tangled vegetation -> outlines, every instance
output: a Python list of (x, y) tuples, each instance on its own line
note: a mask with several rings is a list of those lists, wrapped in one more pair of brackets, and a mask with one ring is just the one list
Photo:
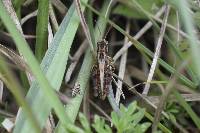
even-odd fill
[(199, 41), (200, 15), (200, 0), (0, 0), (0, 7), (0, 120), (1, 124), (0, 128), (0, 132), (30, 133), (50, 133), (54, 132), (59, 133), (71, 132), (76, 133), (90, 133), (94, 132), (101, 133), (146, 133), (150, 132), (157, 133), (172, 133), (176, 132), (185, 133), (198, 133), (200, 130), (200, 112), (199, 107), (200, 95), (199, 91), (200, 77), (200, 62), (199, 57), (200, 45)]

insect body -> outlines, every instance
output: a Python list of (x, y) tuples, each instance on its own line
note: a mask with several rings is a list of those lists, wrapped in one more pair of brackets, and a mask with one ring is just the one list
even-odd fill
[(105, 99), (108, 93), (109, 87), (112, 81), (112, 74), (110, 73), (114, 72), (114, 69), (113, 62), (112, 58), (108, 56), (108, 43), (105, 39), (97, 43), (97, 55), (96, 59), (97, 61), (95, 65), (93, 67), (92, 71), (93, 83), (95, 90), (95, 91), (99, 97), (103, 100)]

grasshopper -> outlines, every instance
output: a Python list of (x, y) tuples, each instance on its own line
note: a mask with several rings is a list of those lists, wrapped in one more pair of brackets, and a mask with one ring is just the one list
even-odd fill
[(92, 71), (93, 84), (94, 86), (96, 95), (100, 97), (103, 101), (105, 99), (108, 94), (109, 86), (110, 86), (112, 82), (112, 78), (113, 78), (111, 73), (115, 72), (114, 71), (113, 59), (112, 58), (108, 56), (108, 42), (104, 39), (98, 42), (97, 43), (97, 54), (96, 59), (97, 61), (95, 65), (93, 66)]

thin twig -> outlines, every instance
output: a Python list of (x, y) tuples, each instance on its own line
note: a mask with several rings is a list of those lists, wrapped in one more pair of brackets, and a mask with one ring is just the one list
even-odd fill
[(51, 0), (51, 2), (61, 14), (62, 15), (64, 16), (66, 13), (68, 9), (62, 2), (63, 1), (57, 0)]
[(33, 17), (37, 16), (38, 10), (36, 10), (32, 12), (21, 19), (21, 25), (22, 25), (28, 20)]
[(52, 23), (53, 27), (55, 30), (56, 31), (57, 31), (59, 26), (57, 21), (56, 16), (54, 12), (53, 7), (51, 3), (49, 3), (49, 13), (50, 19)]
[(31, 3), (35, 1), (36, 0), (26, 0), (25, 2), (24, 0), (23, 6), (25, 6), (25, 7), (30, 5)]
[(159, 56), (161, 47), (163, 42), (163, 39), (165, 32), (167, 21), (170, 9), (170, 6), (168, 5), (166, 5), (165, 13), (162, 25), (159, 36), (156, 47), (156, 49), (153, 59), (149, 74), (148, 76), (147, 83), (145, 86), (143, 91), (142, 94), (147, 95), (149, 91), (150, 85), (149, 81), (150, 82), (152, 80), (155, 70)]
[(13, 114), (10, 112), (0, 109), (0, 115), (4, 117), (14, 118), (15, 116), (15, 114)]
[(55, 125), (54, 120), (51, 112), (50, 114), (47, 121), (46, 122), (45, 129), (44, 127), (44, 132), (48, 133), (52, 133), (54, 131)]
[[(184, 99), (185, 101), (190, 102), (194, 102), (192, 101), (199, 102), (200, 102), (200, 94), (199, 93), (196, 93), (192, 94), (181, 94), (181, 95)], [(156, 105), (158, 105), (159, 101), (160, 103), (161, 96), (148, 96), (147, 98), (153, 103)], [(169, 96), (170, 101), (177, 102), (176, 96), (175, 98), (174, 96)], [(176, 88), (175, 84), (174, 87)]]
[(50, 111), (49, 120), (51, 124), (51, 128), (54, 130), (56, 126), (55, 121), (53, 117), (52, 111), (51, 113)]
[(53, 40), (53, 36), (54, 38), (53, 33), (51, 26), (49, 21), (48, 24), (48, 48)]
[[(23, 37), (26, 39), (35, 39), (37, 37), (34, 35), (25, 35), (24, 33)], [(0, 33), (6, 36), (11, 37), (10, 33), (5, 32), (1, 31), (0, 32)]]
[(17, 53), (1, 44), (0, 45), (0, 53), (2, 54), (9, 59), (14, 63), (19, 66), (21, 66), (19, 67), (23, 69), (21, 70), (28, 71), (30, 74), (31, 70), (30, 72), (28, 65), (27, 67), (27, 63), (22, 59), (22, 57), (17, 54)]
[[(112, 85), (110, 85), (109, 88), (108, 99), (111, 106), (114, 111), (120, 116), (121, 114), (121, 112), (116, 102), (115, 101), (114, 95), (113, 92)], [(112, 74), (114, 74), (113, 72)]]
[(178, 11), (176, 11), (177, 21), (177, 44), (179, 44), (180, 39), (180, 35), (181, 31), (180, 28), (179, 15)]
[(80, 46), (76, 53), (75, 53), (73, 57), (74, 61), (72, 62), (68, 68), (68, 69), (65, 76), (65, 83), (68, 83), (71, 78), (71, 76), (75, 68), (78, 63), (81, 56), (84, 52), (88, 46), (88, 40), (87, 42), (86, 38)]
[[(147, 22), (144, 26), (133, 38), (136, 40), (138, 40), (147, 30), (151, 28), (153, 24), (152, 23), (150, 20), (149, 22)], [(117, 52), (113, 58), (114, 62), (125, 52), (129, 49), (128, 48), (132, 46), (132, 42), (130, 41), (125, 45)], [(165, 9), (164, 6), (162, 7), (161, 8), (155, 15), (156, 18), (158, 18), (163, 14)]]
[(92, 41), (89, 29), (87, 24), (86, 23), (83, 13), (81, 10), (80, 0), (75, 0), (76, 5), (76, 9), (78, 14), (80, 18), (81, 24), (86, 36), (86, 37), (88, 40), (91, 51), (94, 57), (95, 57), (96, 53), (95, 55), (94, 48), (92, 42)]
[[(172, 25), (167, 23), (166, 26), (168, 28), (169, 28), (174, 31), (178, 33), (179, 32), (180, 35), (186, 38), (188, 38), (188, 34), (183, 31), (179, 29), (180, 30), (176, 30), (178, 29)], [(160, 23), (162, 23), (162, 20), (159, 18), (152, 16), (153, 19)]]
[[(142, 81), (146, 81), (146, 78), (144, 77), (146, 77), (143, 71), (133, 66), (129, 65), (127, 67), (127, 73), (131, 75), (130, 76)], [(181, 92), (187, 93), (191, 94), (190, 93), (192, 94), (197, 93), (193, 90), (192, 90), (189, 88), (181, 84), (177, 83), (175, 86), (177, 89), (178, 90)]]
[[(118, 76), (123, 79), (124, 77), (126, 67), (127, 57), (128, 52), (126, 51), (122, 56), (120, 62), (119, 71)], [(116, 91), (115, 99), (118, 106), (119, 106), (120, 98), (122, 92), (123, 94), (122, 87), (122, 83), (119, 79), (117, 85), (118, 89)], [(130, 29), (130, 21), (128, 21), (127, 24), (126, 29), (126, 31), (129, 35)], [(126, 36), (124, 40), (124, 45), (128, 42), (128, 38)]]

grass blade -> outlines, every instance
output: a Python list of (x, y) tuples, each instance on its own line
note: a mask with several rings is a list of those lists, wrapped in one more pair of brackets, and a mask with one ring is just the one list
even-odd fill
[(36, 35), (36, 40), (35, 51), (35, 55), (39, 62), (41, 62), (42, 59), (46, 51), (47, 47), (47, 42), (48, 38), (47, 40), (48, 26), (48, 18), (49, 14), (48, 16), (49, 6), (49, 0), (39, 0), (38, 3), (38, 11), (37, 18)]

